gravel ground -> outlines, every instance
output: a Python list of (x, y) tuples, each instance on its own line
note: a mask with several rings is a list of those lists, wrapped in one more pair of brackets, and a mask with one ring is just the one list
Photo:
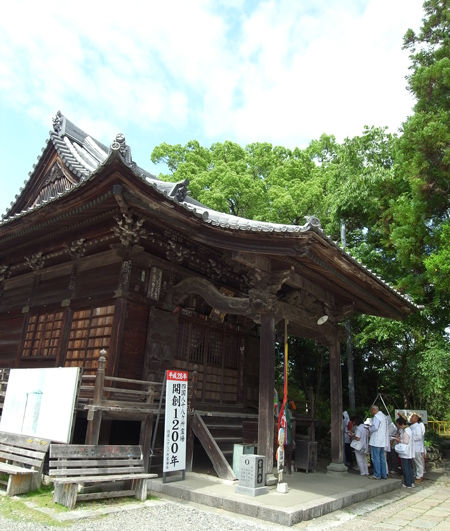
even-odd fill
[(61, 527), (39, 524), (35, 522), (22, 520), (19, 522), (8, 519), (0, 515), (0, 529), (10, 531), (36, 531), (62, 529), (67, 529), (79, 531), (142, 531), (146, 530), (175, 531), (180, 530), (193, 531), (214, 530), (233, 531), (237, 530), (241, 531), (274, 530), (287, 528), (266, 523), (254, 523), (244, 517), (230, 516), (222, 511), (203, 509), (171, 501), (161, 500), (143, 508), (130, 510), (125, 510), (95, 519), (85, 519), (70, 523)]

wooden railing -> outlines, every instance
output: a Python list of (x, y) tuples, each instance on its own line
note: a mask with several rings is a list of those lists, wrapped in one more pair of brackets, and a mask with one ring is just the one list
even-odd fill
[(158, 410), (163, 383), (114, 377), (105, 375), (106, 361), (106, 350), (102, 350), (99, 357), (96, 376), (86, 375), (82, 377), (77, 407), (86, 410), (88, 423), (86, 438), (86, 444), (98, 444), (101, 421), (104, 414), (118, 418), (129, 420), (136, 419), (145, 423)]
[(133, 408), (137, 411), (154, 409), (158, 407), (159, 399), (163, 382), (146, 381), (107, 376), (103, 376), (103, 381), (100, 381), (98, 375), (82, 375), (77, 405), (81, 409), (89, 409), (90, 405), (100, 406), (104, 409), (116, 410)]
[(450, 421), (449, 421), (428, 420), (427, 427), (429, 430), (434, 432), (441, 436), (450, 436)]

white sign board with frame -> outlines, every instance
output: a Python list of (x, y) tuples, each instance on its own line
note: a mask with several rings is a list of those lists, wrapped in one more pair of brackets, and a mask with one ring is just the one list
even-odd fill
[(57, 442), (69, 443), (71, 437), (74, 411), (80, 371), (78, 367), (59, 368), (11, 369), (8, 381), (2, 415), (0, 421), (0, 431), (33, 436)]
[(396, 418), (400, 415), (406, 419), (409, 423), (410, 416), (414, 413), (418, 414), (424, 424), (428, 422), (427, 410), (411, 409), (395, 409), (395, 418)]
[(164, 441), (163, 468), (163, 473), (178, 471), (185, 471), (186, 465), (187, 414), (188, 388), (188, 371), (166, 370), (166, 391), (165, 414)]

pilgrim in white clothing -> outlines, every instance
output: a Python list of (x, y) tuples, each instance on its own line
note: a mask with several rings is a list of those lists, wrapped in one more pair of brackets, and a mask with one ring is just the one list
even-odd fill
[(359, 440), (362, 444), (361, 450), (355, 450), (355, 455), (358, 466), (360, 471), (360, 475), (367, 476), (369, 475), (368, 465), (367, 460), (367, 456), (369, 448), (368, 443), (368, 429), (364, 423), (357, 416), (353, 420), (354, 425), (356, 425), (354, 437), (355, 440)]
[(414, 487), (414, 477), (412, 467), (412, 460), (414, 456), (414, 443), (412, 431), (407, 425), (405, 419), (399, 417), (396, 421), (396, 423), (399, 428), (399, 436), (395, 439), (400, 443), (407, 445), (403, 452), (397, 452), (401, 460), (402, 470), (404, 481), (403, 486), (409, 488)]
[(371, 425), (369, 429), (370, 435), (369, 443), (373, 468), (373, 479), (387, 479), (385, 449), (389, 440), (389, 436), (387, 418), (379, 409), (377, 405), (372, 405), (370, 409), (373, 416)]
[(415, 474), (416, 482), (420, 483), (423, 479), (424, 471), (425, 446), (424, 444), (425, 428), (424, 424), (420, 422), (420, 417), (415, 413), (413, 413), (410, 418), (410, 428), (412, 432), (413, 436), (414, 444), (414, 462)]

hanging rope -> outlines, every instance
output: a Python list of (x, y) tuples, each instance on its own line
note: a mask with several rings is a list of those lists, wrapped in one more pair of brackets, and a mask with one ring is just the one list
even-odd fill
[(286, 429), (286, 420), (285, 409), (287, 401), (288, 395), (288, 335), (287, 330), (288, 322), (289, 321), (285, 320), (284, 325), (284, 365), (283, 375), (284, 379), (283, 400), (282, 405), (279, 411), (277, 428), (279, 432), (280, 427)]

